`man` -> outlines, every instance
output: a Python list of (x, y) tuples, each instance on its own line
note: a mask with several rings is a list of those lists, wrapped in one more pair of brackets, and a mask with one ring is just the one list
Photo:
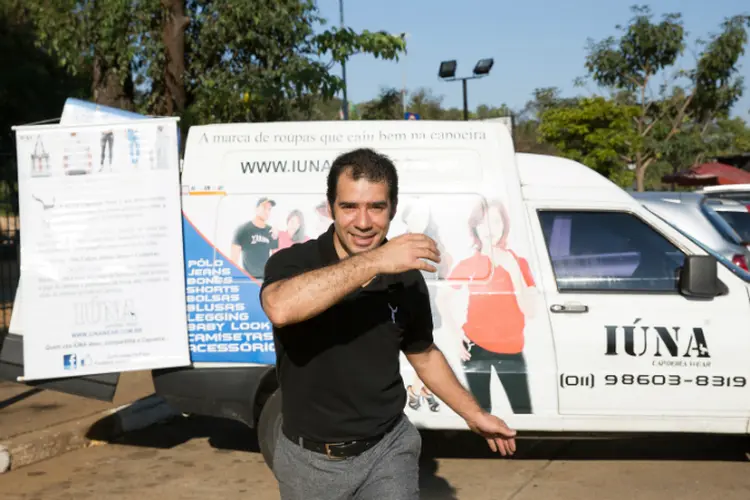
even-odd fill
[(254, 218), (237, 229), (234, 236), (230, 257), (238, 265), (242, 262), (242, 267), (252, 276), (257, 279), (262, 279), (265, 265), (272, 251), (278, 247), (278, 231), (267, 224), (271, 212), (271, 208), (275, 206), (276, 202), (263, 196), (256, 204), (256, 214)]
[(424, 384), (468, 423), (468, 427), (486, 438), (492, 450), (505, 455), (515, 452), (514, 434), (503, 421), (483, 410), (459, 382), (441, 352), (433, 345), (431, 313), (427, 288), (420, 270), (435, 272), (440, 257), (434, 241), (423, 234), (404, 234), (388, 242), (385, 237), (396, 211), (398, 192), (397, 170), (389, 159), (366, 148), (340, 155), (333, 163), (328, 177), (327, 198), (333, 223), (320, 237), (275, 253), (267, 262), (261, 293), (261, 305), (274, 326), (278, 376), (282, 395), (283, 426), (274, 453), (273, 467), (283, 500), (303, 499), (419, 499), (418, 462), (421, 449), (421, 435), (405, 416), (406, 392), (399, 368), (399, 355), (402, 350)]

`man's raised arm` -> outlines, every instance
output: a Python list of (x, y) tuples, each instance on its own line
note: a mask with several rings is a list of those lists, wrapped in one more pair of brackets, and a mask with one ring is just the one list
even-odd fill
[(434, 262), (440, 262), (439, 252), (433, 240), (423, 234), (406, 234), (395, 238), (384, 245), (373, 250), (349, 257), (329, 266), (301, 273), (295, 276), (274, 282), (264, 287), (261, 293), (261, 305), (268, 318), (275, 326), (280, 327), (306, 320), (319, 314), (341, 300), (348, 294), (367, 283), (379, 274), (392, 274), (404, 272), (411, 269), (420, 269), (435, 273), (435, 267), (420, 259), (428, 259)]

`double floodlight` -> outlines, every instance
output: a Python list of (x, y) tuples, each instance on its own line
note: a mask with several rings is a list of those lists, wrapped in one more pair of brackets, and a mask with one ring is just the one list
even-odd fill
[[(438, 75), (442, 79), (451, 79), (456, 77), (457, 60), (449, 60), (441, 62)], [(494, 58), (486, 58), (478, 61), (473, 70), (473, 74), (477, 77), (488, 75), (494, 64)]]

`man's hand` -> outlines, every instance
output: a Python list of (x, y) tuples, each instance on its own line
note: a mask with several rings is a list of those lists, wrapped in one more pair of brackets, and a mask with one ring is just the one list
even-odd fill
[(504, 421), (490, 414), (479, 406), (472, 394), (460, 383), (441, 351), (434, 345), (423, 352), (406, 354), (407, 358), (414, 368), (417, 375), (428, 389), (451, 408), (456, 413), (464, 419), (471, 430), (485, 438), (493, 452), (499, 452), (504, 456), (513, 454), (516, 450), (515, 439), (516, 432), (508, 428)]
[(422, 260), (426, 259), (436, 263), (440, 263), (440, 253), (434, 240), (423, 234), (409, 233), (394, 238), (371, 252), (372, 257), (376, 259), (377, 267), (380, 273), (387, 274), (395, 274), (417, 269), (433, 272), (437, 271), (436, 267)]
[(503, 420), (486, 412), (481, 412), (471, 419), (467, 420), (467, 424), (472, 431), (484, 437), (487, 441), (490, 447), (493, 452), (499, 452), (504, 456), (513, 455), (516, 450), (515, 438), (516, 432), (508, 427)]

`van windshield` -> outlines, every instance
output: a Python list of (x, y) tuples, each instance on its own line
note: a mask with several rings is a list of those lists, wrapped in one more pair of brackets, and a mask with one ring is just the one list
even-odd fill
[(725, 257), (705, 245), (658, 214), (646, 207), (648, 210), (683, 235), (692, 242), (701, 248), (707, 253), (714, 257), (720, 263), (730, 271), (744, 281), (750, 283), (750, 272), (748, 272), (736, 265)]

